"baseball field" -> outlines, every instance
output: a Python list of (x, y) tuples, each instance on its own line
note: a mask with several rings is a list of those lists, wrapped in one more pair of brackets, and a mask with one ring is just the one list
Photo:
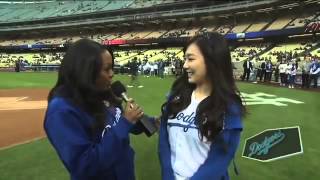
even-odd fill
[[(248, 115), (243, 119), (244, 125), (240, 146), (235, 159), (240, 172), (236, 177), (231, 164), (229, 171), (231, 179), (240, 180), (316, 180), (320, 178), (320, 145), (318, 140), (320, 132), (320, 92), (304, 91), (298, 88), (292, 89), (255, 84), (238, 82), (238, 87), (247, 101)], [(54, 84), (58, 73), (24, 73), (0, 72), (0, 180), (66, 180), (70, 177), (46, 137), (43, 128), (43, 119), (47, 104), (46, 97), (49, 90)], [(243, 158), (241, 155), (245, 139), (267, 129), (287, 127), (300, 126), (303, 149), (303, 154), (265, 163)], [(157, 147), (158, 139), (157, 134), (148, 139), (145, 135), (132, 136), (131, 141), (136, 153), (135, 159), (137, 180), (160, 180), (160, 168), (157, 153)], [(137, 101), (144, 109), (145, 113), (152, 115), (159, 115), (161, 106), (174, 79), (169, 77), (164, 79), (153, 77), (139, 77), (140, 81), (144, 88), (129, 88), (127, 93)], [(124, 75), (116, 75), (114, 79), (119, 80), (126, 84), (129, 82), (129, 77)]]

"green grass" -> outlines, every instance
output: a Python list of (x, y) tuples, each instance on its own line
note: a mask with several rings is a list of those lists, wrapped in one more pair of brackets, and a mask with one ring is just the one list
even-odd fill
[[(239, 88), (243, 92), (249, 93), (262, 92), (292, 99), (303, 101), (305, 104), (296, 104), (288, 103), (288, 106), (281, 107), (270, 105), (260, 105), (248, 106), (249, 113), (244, 120), (244, 129), (239, 149), (236, 157), (236, 161), (240, 172), (240, 176), (235, 176), (231, 164), (230, 171), (231, 179), (246, 180), (299, 180), (303, 179), (310, 180), (315, 180), (320, 177), (320, 173), (317, 169), (320, 163), (320, 147), (317, 138), (320, 131), (318, 111), (320, 106), (320, 93), (301, 91), (297, 89), (278, 88), (254, 84), (238, 83)], [(68, 179), (68, 174), (61, 163), (51, 146), (46, 139), (0, 151), (0, 180), (22, 180), (26, 179), (39, 180), (51, 180), (55, 179), (64, 180)], [(272, 162), (266, 163), (258, 162), (240, 157), (245, 139), (257, 133), (270, 128), (288, 127), (289, 126), (300, 126), (304, 150), (303, 154)], [(144, 135), (130, 137), (131, 141), (136, 153), (135, 161), (136, 165), (136, 175), (138, 180), (160, 180), (160, 171), (159, 162), (157, 154), (157, 135), (147, 139)], [(145, 78), (141, 77), (140, 80), (145, 87), (141, 89), (133, 88), (129, 89), (129, 95), (135, 99), (144, 109), (147, 114), (154, 115), (158, 115), (160, 111), (160, 107), (164, 100), (174, 78), (169, 78), (162, 80), (155, 78)], [(56, 73), (0, 73), (0, 88), (37, 87), (50, 87), (55, 83)], [(119, 79), (125, 83), (129, 82), (128, 76), (116, 76), (115, 79)]]
[(31, 72), (24, 73), (24, 72), (19, 73), (9, 72), (0, 72), (0, 89), (4, 89), (23, 88), (49, 88), (53, 86), (57, 78), (57, 73), (51, 72), (43, 72), (39, 73)]

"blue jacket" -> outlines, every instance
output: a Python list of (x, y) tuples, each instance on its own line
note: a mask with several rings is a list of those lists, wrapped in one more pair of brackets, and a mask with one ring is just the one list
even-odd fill
[[(315, 63), (317, 62), (313, 62), (311, 63), (309, 69), (310, 67), (310, 74), (315, 74), (313, 73), (318, 74), (316, 75), (320, 74), (320, 70), (319, 72), (320, 67), (320, 63), (319, 62)], [(315, 69), (312, 69), (312, 68), (315, 64)], [(316, 72), (318, 72), (318, 73), (314, 73)]]
[(120, 115), (116, 108), (112, 108), (106, 109), (108, 120), (107, 125), (104, 131), (97, 134), (93, 137), (90, 134), (90, 127), (94, 119), (87, 113), (74, 106), (65, 99), (61, 97), (55, 97), (49, 103), (45, 118), (44, 127), (49, 140), (57, 152), (64, 165), (69, 172), (72, 180), (135, 180), (134, 169), (134, 152), (129, 144), (129, 133), (133, 126), (133, 125)]
[[(231, 161), (234, 157), (236, 151), (238, 147), (240, 140), (240, 134), (243, 128), (241, 120), (240, 107), (236, 105), (232, 105), (228, 113), (226, 113), (224, 128), (217, 138), (222, 138), (224, 141), (215, 141), (215, 143), (212, 143), (209, 151), (208, 156), (204, 163), (200, 166), (196, 173), (191, 177), (191, 180), (229, 180), (228, 171), (228, 167)], [(171, 154), (170, 145), (168, 140), (167, 123), (167, 119), (162, 119), (161, 124), (160, 130), (159, 145), (159, 154), (160, 160), (163, 180), (174, 180), (174, 174), (171, 163)], [(227, 145), (227, 151), (225, 151), (225, 145)]]

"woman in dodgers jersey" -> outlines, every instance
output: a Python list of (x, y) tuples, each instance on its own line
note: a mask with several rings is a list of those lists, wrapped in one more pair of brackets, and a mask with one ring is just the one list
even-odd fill
[(184, 49), (185, 59), (183, 75), (173, 83), (170, 94), (167, 101), (162, 105), (162, 111), (159, 144), (159, 154), (162, 171), (162, 180), (229, 180), (228, 167), (234, 156), (239, 144), (242, 127), (241, 119), (245, 113), (245, 109), (234, 81), (230, 53), (227, 44), (222, 35), (215, 33), (207, 33), (197, 36), (190, 40)]
[(60, 68), (56, 85), (50, 92), (48, 98), (48, 107), (45, 118), (44, 127), (49, 140), (55, 149), (64, 165), (70, 174), (72, 180), (134, 180), (134, 152), (130, 146), (129, 137), (129, 133), (134, 130), (138, 134), (138, 129), (133, 129), (135, 122), (144, 114), (138, 105), (128, 102), (123, 114), (118, 101), (110, 90), (113, 74), (113, 66), (114, 62), (113, 58), (112, 51), (106, 49), (98, 43), (87, 39), (83, 39), (74, 43), (67, 51)]

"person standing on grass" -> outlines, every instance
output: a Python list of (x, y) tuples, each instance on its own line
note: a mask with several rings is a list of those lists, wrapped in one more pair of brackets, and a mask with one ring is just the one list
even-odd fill
[(240, 135), (243, 127), (241, 119), (245, 113), (245, 110), (234, 80), (230, 52), (226, 42), (222, 35), (215, 33), (207, 33), (197, 36), (190, 40), (184, 48), (185, 62), (183, 66), (184, 70), (181, 76), (176, 79), (172, 86), (168, 99), (162, 106), (159, 141), (159, 155), (161, 166), (162, 180), (228, 180), (228, 166), (234, 157), (240, 141)]
[(159, 73), (158, 68), (158, 62), (154, 62), (153, 66), (154, 68), (154, 76), (156, 76), (157, 77)]
[(285, 63), (285, 60), (282, 60), (279, 66), (280, 80), (280, 86), (285, 86), (286, 84), (286, 75), (287, 63)]
[(247, 82), (248, 81), (249, 81), (250, 74), (253, 68), (253, 66), (250, 60), (245, 60), (243, 64), (243, 67), (244, 71), (242, 76), (242, 80), (243, 82), (245, 78)]
[(268, 60), (266, 66), (266, 70), (265, 77), (264, 81), (266, 82), (270, 82), (271, 81), (272, 71), (273, 66), (272, 65), (271, 60)]
[(139, 65), (137, 61), (137, 57), (135, 57), (132, 61), (129, 66), (130, 68), (131, 80), (128, 86), (127, 84), (128, 89), (129, 88), (133, 88), (131, 87), (137, 86), (138, 88), (142, 88), (143, 86), (141, 85), (139, 80), (138, 79), (138, 75)]
[(289, 81), (289, 85), (288, 87), (290, 88), (294, 88), (296, 74), (297, 72), (297, 64), (293, 61), (290, 66), (290, 74)]
[(162, 60), (160, 60), (158, 65), (159, 73), (160, 78), (163, 79), (164, 77), (165, 66), (165, 62)]
[(310, 57), (306, 56), (308, 57), (305, 57), (303, 63), (301, 63), (302, 73), (302, 84), (301, 88), (309, 88), (310, 84), (310, 74), (309, 76), (311, 63), (310, 61)]
[(44, 124), (45, 131), (50, 142), (53, 146), (63, 164), (70, 174), (71, 180), (135, 180), (134, 167), (134, 152), (130, 145), (129, 137), (129, 133), (134, 130), (136, 122), (142, 117), (143, 113), (142, 109), (136, 104), (129, 101), (122, 112), (121, 103), (113, 94), (110, 87), (112, 81), (114, 60), (111, 50), (108, 50), (98, 43), (87, 39), (81, 39), (69, 47), (66, 54), (63, 59), (59, 70), (57, 83), (51, 90), (48, 96), (48, 106), (45, 117)]
[(275, 82), (278, 83), (279, 81), (279, 67), (280, 63), (278, 61), (276, 64), (274, 76), (275, 78)]
[(260, 82), (262, 82), (262, 79), (263, 77), (265, 82), (266, 80), (266, 62), (264, 59), (261, 63), (260, 68), (261, 69), (260, 74)]
[(149, 76), (151, 77), (155, 75), (155, 69), (154, 64), (152, 61), (150, 64), (150, 69)]
[(291, 69), (291, 65), (290, 61), (287, 61), (286, 72), (285, 71), (286, 74), (285, 79), (286, 81), (285, 86), (289, 86), (289, 81)]
[(310, 83), (313, 79), (314, 84), (313, 82), (313, 87), (316, 88), (317, 88), (317, 84), (318, 78), (320, 74), (320, 65), (318, 61), (319, 60), (315, 58), (312, 62), (311, 66), (310, 67)]

